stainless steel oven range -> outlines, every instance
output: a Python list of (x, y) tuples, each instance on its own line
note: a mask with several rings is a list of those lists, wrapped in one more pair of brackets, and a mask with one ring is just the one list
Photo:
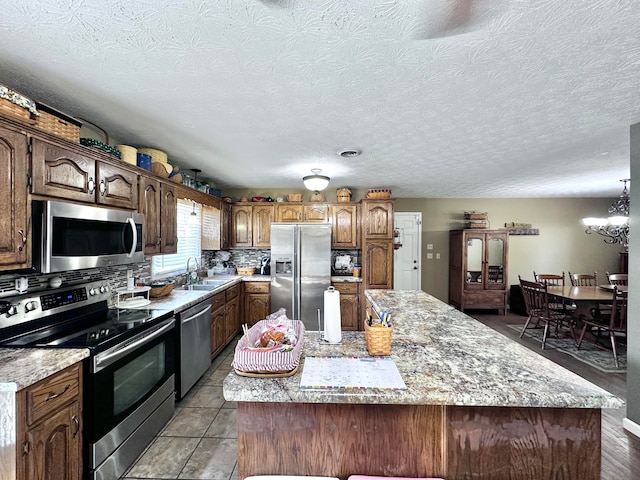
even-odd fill
[(119, 477), (125, 472), (173, 415), (175, 403), (175, 379), (176, 345), (175, 321), (172, 310), (109, 309), (107, 302), (112, 293), (106, 282), (97, 281), (89, 283), (38, 292), (0, 300), (0, 347), (86, 348), (91, 354), (85, 361), (83, 383), (83, 426), (84, 478), (94, 480), (111, 480)]

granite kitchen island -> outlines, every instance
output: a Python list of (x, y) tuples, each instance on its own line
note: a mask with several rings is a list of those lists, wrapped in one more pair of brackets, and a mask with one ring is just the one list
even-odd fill
[[(406, 385), (406, 390), (313, 390), (300, 388), (300, 374), (281, 378), (249, 378), (230, 373), (224, 381), (224, 399), (238, 402), (238, 478), (260, 474), (323, 475), (344, 478), (351, 474), (417, 477), (438, 476), (450, 479), (524, 479), (563, 478), (600, 479), (600, 440), (601, 409), (623, 407), (620, 399), (422, 291), (367, 290), (366, 296), (375, 310), (392, 312), (394, 321), (391, 355)], [(318, 332), (307, 332), (302, 355), (302, 364), (305, 356), (367, 356), (363, 332), (344, 332), (341, 345), (320, 344)]]

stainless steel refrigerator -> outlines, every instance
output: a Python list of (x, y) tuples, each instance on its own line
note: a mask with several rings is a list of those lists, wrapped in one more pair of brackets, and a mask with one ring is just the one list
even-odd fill
[(331, 224), (312, 224), (272, 223), (271, 228), (271, 312), (286, 307), (288, 318), (302, 320), (307, 330), (318, 331), (318, 309), (323, 322), (324, 292), (331, 284)]

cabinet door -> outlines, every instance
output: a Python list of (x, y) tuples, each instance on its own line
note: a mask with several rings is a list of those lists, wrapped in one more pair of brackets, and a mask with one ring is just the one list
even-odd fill
[(211, 345), (212, 359), (224, 348), (226, 341), (225, 318), (225, 309), (223, 305), (222, 307), (217, 309), (212, 312), (211, 329)]
[(262, 293), (252, 293), (250, 294), (246, 294), (245, 298), (244, 321), (250, 326), (252, 326), (259, 321), (264, 319), (270, 314), (270, 295)]
[(238, 297), (235, 297), (227, 302), (225, 308), (225, 331), (226, 335), (225, 337), (227, 343), (231, 341), (239, 331), (239, 308)]
[(0, 216), (0, 270), (27, 267), (31, 261), (30, 255), (31, 249), (30, 244), (31, 236), (27, 229), (29, 224), (28, 220), (27, 197), (27, 172), (26, 165), (27, 161), (26, 136), (8, 129), (0, 128), (0, 204), (3, 210)]
[(485, 260), (486, 270), (485, 287), (489, 290), (507, 290), (507, 254), (508, 242), (506, 233), (488, 233), (485, 238)]
[(277, 222), (301, 222), (303, 217), (302, 218), (303, 209), (301, 204), (291, 204), (281, 203), (277, 205)]
[(327, 222), (328, 218), (329, 208), (327, 204), (312, 204), (308, 205), (303, 205), (303, 222)]
[(142, 175), (140, 178), (140, 198), (138, 210), (141, 214), (145, 215), (145, 228), (144, 251), (145, 255), (152, 255), (160, 253), (161, 247), (161, 200), (160, 183), (158, 180)]
[(222, 211), (215, 206), (209, 205), (203, 205), (202, 210), (201, 246), (202, 250), (221, 250)]
[(365, 284), (363, 288), (386, 289), (393, 289), (393, 243), (392, 242), (366, 242), (363, 248), (364, 263), (365, 265), (363, 279)]
[(230, 248), (231, 226), (231, 205), (226, 202), (222, 202), (221, 207), (222, 212), (221, 215), (221, 249), (224, 250)]
[(42, 195), (90, 203), (95, 203), (96, 193), (96, 165), (94, 159), (75, 153), (53, 144), (34, 138), (32, 142), (32, 193)]
[(267, 205), (263, 206), (254, 206), (252, 211), (253, 245), (255, 247), (270, 247), (270, 230), (274, 217), (275, 209), (275, 205)]
[(251, 247), (253, 242), (252, 233), (252, 206), (233, 205), (231, 210), (232, 216), (231, 240), (230, 245), (232, 247)]
[(357, 295), (345, 294), (340, 294), (340, 309), (342, 330), (349, 331), (358, 331), (359, 308)]
[(177, 233), (177, 204), (176, 187), (167, 183), (161, 183), (160, 189), (161, 193), (161, 214), (160, 218), (161, 238), (161, 252), (165, 254), (177, 253), (178, 234)]
[(23, 480), (59, 479), (64, 480), (81, 480), (81, 445), (80, 410), (78, 401), (75, 401), (56, 413), (48, 417), (26, 432), (23, 450), (27, 452), (22, 456), (23, 464)]
[(98, 184), (97, 204), (119, 207), (135, 210), (137, 208), (138, 198), (138, 177), (137, 173), (105, 163), (97, 161), (96, 164), (96, 176)]
[(359, 235), (357, 217), (357, 205), (331, 205), (331, 212), (332, 234), (332, 248), (356, 248), (360, 245), (358, 239)]
[(374, 201), (370, 200), (362, 202), (362, 220), (364, 232), (364, 238), (371, 239), (393, 239), (393, 203), (389, 201)]
[(485, 280), (485, 254), (486, 246), (484, 233), (465, 232), (465, 247), (463, 255), (465, 268), (465, 291), (484, 290)]

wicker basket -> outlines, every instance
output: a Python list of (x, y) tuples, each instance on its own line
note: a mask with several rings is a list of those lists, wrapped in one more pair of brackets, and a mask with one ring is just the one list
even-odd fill
[(155, 286), (151, 285), (151, 288), (149, 292), (150, 297), (155, 298), (159, 298), (164, 297), (170, 294), (174, 288), (175, 282), (170, 282), (162, 286)]
[(298, 193), (294, 193), (296, 194), (288, 194), (287, 197), (287, 201), (290, 202), (302, 202), (302, 194)]
[(36, 116), (39, 115), (35, 102), (29, 98), (5, 86), (0, 84), (0, 113), (15, 118), (23, 120), (30, 120), (32, 116)]
[(35, 119), (35, 127), (53, 135), (66, 139), (75, 143), (79, 143), (81, 122), (78, 121), (44, 104), (36, 102), (37, 107), (39, 114)]
[(366, 198), (371, 199), (389, 199), (391, 196), (391, 190), (389, 189), (369, 189), (366, 194)]
[(237, 274), (241, 276), (249, 276), (254, 274), (256, 268), (254, 267), (237, 267)]
[(25, 120), (30, 120), (31, 114), (28, 109), (16, 104), (9, 100), (0, 97), (0, 114), (6, 115), (11, 117), (20, 119)]
[(365, 337), (367, 349), (370, 355), (375, 356), (383, 356), (390, 355), (392, 331), (393, 327), (370, 327), (365, 321)]

